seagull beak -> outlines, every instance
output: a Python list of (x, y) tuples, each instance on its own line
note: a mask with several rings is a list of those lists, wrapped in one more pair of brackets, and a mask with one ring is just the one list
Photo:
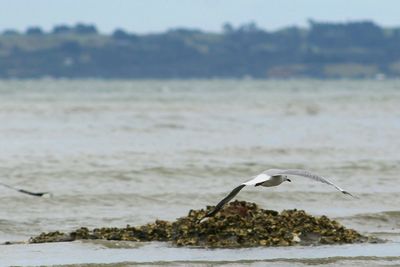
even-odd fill
[(290, 179), (286, 179), (286, 181), (291, 182), (291, 180)]

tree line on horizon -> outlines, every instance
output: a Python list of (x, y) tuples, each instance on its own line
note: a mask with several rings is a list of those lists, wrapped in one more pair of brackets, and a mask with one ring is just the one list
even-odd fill
[(212, 33), (194, 29), (173, 29), (162, 33), (152, 34), (134, 34), (118, 28), (110, 35), (100, 34), (95, 25), (79, 23), (73, 26), (58, 25), (48, 32), (43, 31), (40, 27), (30, 27), (23, 33), (13, 30), (5, 30), (0, 35), (0, 78), (31, 78), (52, 77), (83, 78), (231, 78), (253, 77), (258, 78), (286, 78), (301, 77), (324, 78), (357, 78), (396, 77), (400, 76), (400, 28), (383, 28), (371, 21), (364, 21), (341, 23), (324, 23), (310, 20), (308, 28), (290, 27), (270, 32), (259, 28), (254, 22), (235, 27), (228, 23), (224, 25), (221, 33)]

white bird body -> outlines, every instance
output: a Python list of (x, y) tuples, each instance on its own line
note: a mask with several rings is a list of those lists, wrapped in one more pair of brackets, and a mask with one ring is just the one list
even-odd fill
[(216, 205), (214, 209), (205, 215), (203, 219), (207, 217), (210, 217), (217, 213), (223, 206), (233, 198), (246, 186), (255, 186), (272, 187), (277, 186), (281, 184), (286, 181), (291, 182), (288, 176), (299, 176), (303, 177), (308, 178), (315, 181), (327, 184), (334, 187), (341, 192), (349, 195), (354, 196), (333, 183), (323, 177), (310, 172), (305, 170), (297, 169), (269, 169), (253, 177), (252, 179), (245, 182), (235, 188), (223, 199)]

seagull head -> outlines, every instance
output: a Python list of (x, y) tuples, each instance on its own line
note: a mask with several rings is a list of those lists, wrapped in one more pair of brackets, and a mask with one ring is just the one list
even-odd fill
[(289, 176), (284, 176), (284, 181), (291, 182), (291, 180), (287, 177)]

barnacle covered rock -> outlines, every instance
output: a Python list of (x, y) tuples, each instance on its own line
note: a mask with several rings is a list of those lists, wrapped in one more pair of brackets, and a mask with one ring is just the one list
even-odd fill
[(280, 213), (272, 210), (263, 210), (253, 203), (233, 201), (213, 217), (200, 222), (204, 215), (214, 207), (209, 207), (205, 210), (190, 210), (188, 216), (179, 218), (173, 222), (159, 220), (142, 226), (134, 227), (128, 225), (124, 228), (96, 228), (92, 230), (83, 227), (68, 234), (58, 232), (44, 233), (30, 239), (31, 243), (70, 241), (82, 239), (99, 239), (133, 241), (169, 241), (178, 246), (218, 247), (225, 248), (261, 246), (288, 246), (297, 245), (340, 244), (372, 241), (367, 237), (363, 236), (354, 230), (345, 228), (336, 221), (330, 219), (325, 216), (317, 217), (311, 216), (301, 210), (285, 210)]
[(76, 240), (69, 234), (63, 233), (58, 231), (54, 231), (56, 232), (42, 233), (39, 235), (30, 239), (29, 242), (32, 243), (38, 243), (57, 242), (63, 242)]

